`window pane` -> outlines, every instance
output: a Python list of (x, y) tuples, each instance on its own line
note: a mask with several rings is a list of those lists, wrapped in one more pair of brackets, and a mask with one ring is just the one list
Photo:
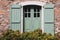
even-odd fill
[(27, 8), (26, 9), (25, 7), (24, 12), (27, 12)]
[(38, 12), (41, 10), (37, 9), (37, 13)]
[(28, 12), (30, 12), (30, 8), (28, 8)]
[(40, 13), (37, 13), (37, 17), (40, 17)]
[(34, 12), (36, 12), (36, 8), (34, 8)]
[(34, 13), (34, 17), (36, 17), (36, 13)]
[(29, 12), (28, 15), (29, 18), (31, 16)]
[(26, 15), (23, 16), (27, 17), (27, 13), (23, 13)]

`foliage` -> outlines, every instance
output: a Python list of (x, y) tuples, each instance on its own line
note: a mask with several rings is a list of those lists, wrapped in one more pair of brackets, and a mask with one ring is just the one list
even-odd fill
[(59, 32), (55, 34), (55, 38), (56, 37), (60, 40), (60, 32)]
[(42, 30), (38, 29), (32, 32), (25, 32), (21, 34), (17, 29), (17, 31), (9, 30), (6, 31), (2, 33), (1, 37), (0, 35), (0, 40), (58, 40), (56, 33), (55, 36), (54, 36), (50, 34), (42, 33)]

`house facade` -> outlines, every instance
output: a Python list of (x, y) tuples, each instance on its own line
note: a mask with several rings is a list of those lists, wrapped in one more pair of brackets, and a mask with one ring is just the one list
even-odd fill
[(42, 29), (42, 33), (43, 32), (54, 34), (54, 4), (52, 3), (47, 3), (47, 1), (43, 1), (37, 0), (38, 1), (34, 0), (28, 0), (30, 1), (26, 0), (21, 0), (19, 3), (19, 0), (18, 0), (17, 4), (16, 2), (10, 5), (10, 25), (9, 29), (15, 30), (19, 30), (21, 33), (26, 32), (34, 31), (34, 30), (38, 29)]

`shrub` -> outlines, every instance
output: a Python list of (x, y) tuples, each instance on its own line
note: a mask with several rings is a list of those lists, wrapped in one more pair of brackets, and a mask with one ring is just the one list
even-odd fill
[[(38, 29), (36, 30), (35, 30), (32, 32), (25, 32), (21, 34), (18, 30), (16, 31), (10, 30), (6, 30), (8, 31), (3, 32), (0, 38), (0, 40), (58, 40), (58, 36), (56, 35), (54, 36), (50, 34), (42, 33), (42, 30)], [(60, 36), (59, 35), (59, 37), (60, 37)]]

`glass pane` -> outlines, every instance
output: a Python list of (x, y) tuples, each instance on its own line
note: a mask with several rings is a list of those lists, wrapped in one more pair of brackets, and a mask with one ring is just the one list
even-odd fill
[(34, 12), (36, 12), (36, 8), (34, 8)]
[(41, 11), (39, 10), (41, 9), (37, 9), (37, 12)]
[(29, 18), (31, 16), (29, 12), (28, 15)]
[(24, 12), (27, 12), (27, 8), (26, 9), (25, 7)]
[(30, 8), (28, 8), (28, 12), (30, 12)]
[(27, 13), (23, 13), (26, 15), (23, 16), (27, 17)]
[(34, 13), (34, 17), (36, 17), (36, 13)]
[(40, 17), (40, 13), (37, 13), (37, 17)]

